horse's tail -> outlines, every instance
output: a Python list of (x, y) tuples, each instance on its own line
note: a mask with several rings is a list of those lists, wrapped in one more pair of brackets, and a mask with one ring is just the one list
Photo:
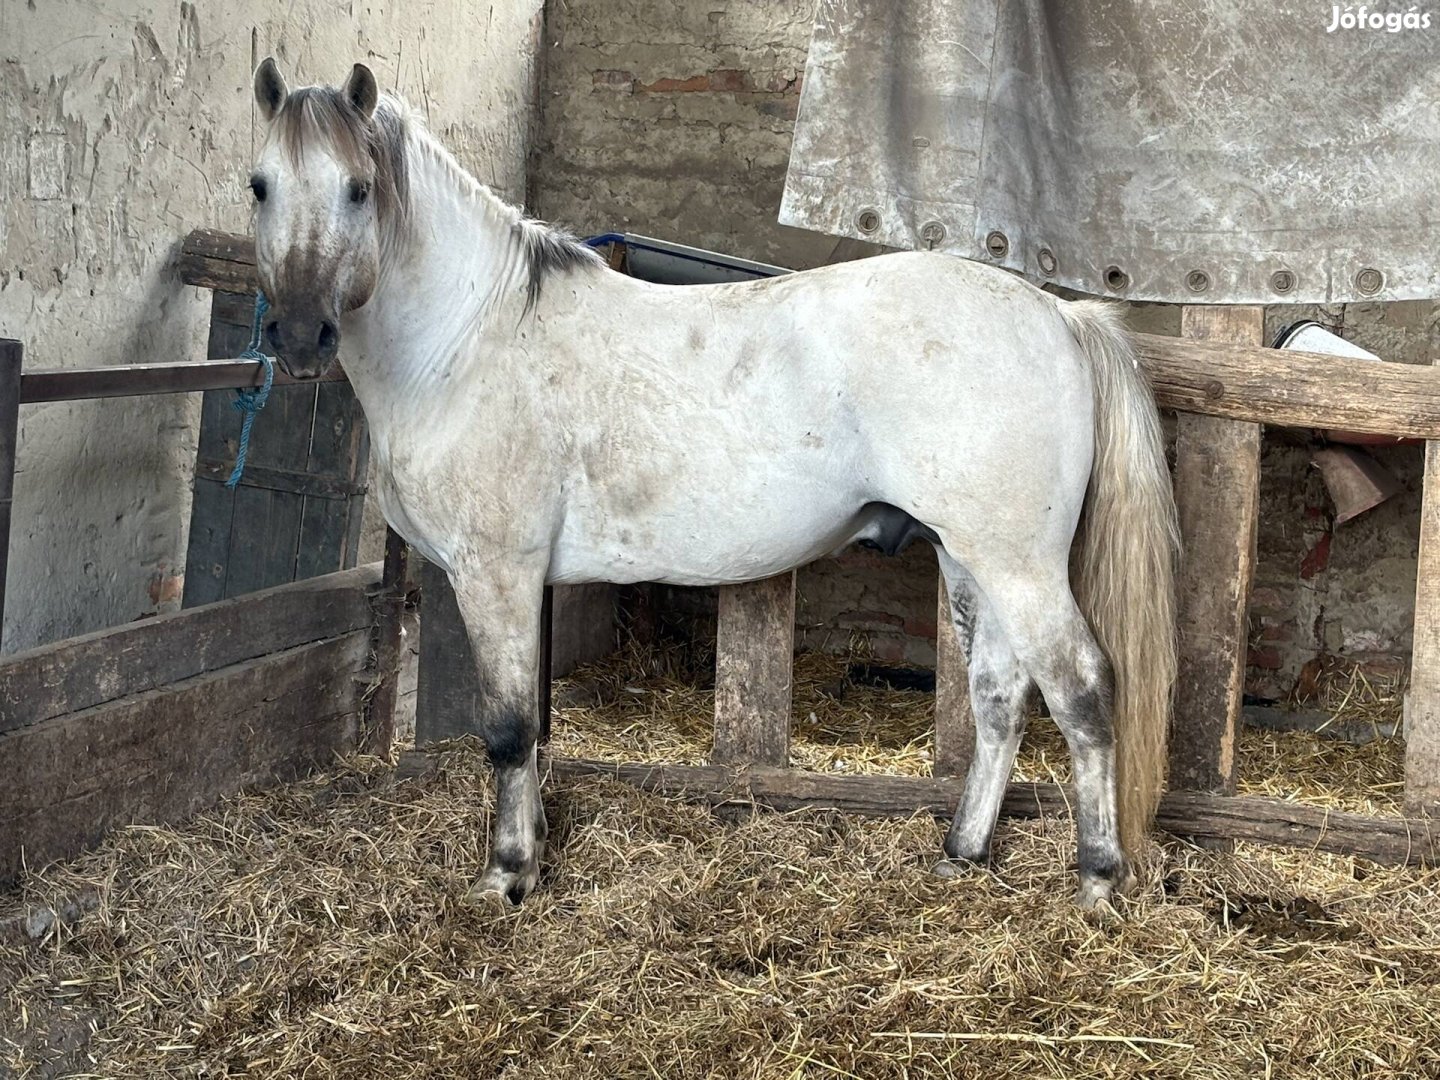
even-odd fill
[(1153, 820), (1164, 785), (1168, 730), (1176, 668), (1174, 576), (1179, 543), (1178, 523), (1159, 416), (1148, 384), (1114, 305), (1101, 301), (1060, 302), (1059, 311), (1091, 364), (1095, 405), (1094, 461), (1083, 515), (1077, 601), (1113, 666), (1118, 826), (1123, 847), (1135, 854)]

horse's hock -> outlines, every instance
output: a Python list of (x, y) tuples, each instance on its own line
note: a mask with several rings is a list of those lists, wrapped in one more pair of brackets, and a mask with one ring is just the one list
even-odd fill
[[(1360, 855), (1387, 862), (1428, 862), (1438, 857), (1428, 815), (1440, 800), (1440, 429), (1440, 374), (1432, 369), (1261, 348), (1258, 308), (1186, 309), (1182, 339), (1139, 335), (1139, 352), (1161, 407), (1179, 412), (1176, 485), (1186, 550), (1180, 578), (1181, 673), (1172, 741), (1171, 790), (1159, 808), (1159, 826), (1174, 834), (1211, 841), (1246, 839)], [(76, 853), (116, 826), (182, 818), (243, 786), (291, 777), (352, 750), (391, 752), (407, 580), (403, 546), (392, 537), (385, 563), (330, 573), (17, 654), (0, 662), (0, 781), (0, 878)], [(1407, 817), (1336, 813), (1288, 800), (1235, 796), (1235, 745), (1246, 644), (1245, 614), (1253, 564), (1261, 426), (1347, 430), (1428, 440), (1405, 773)], [(793, 573), (720, 592), (713, 753), (709, 765), (615, 763), (549, 756), (548, 771), (561, 776), (606, 774), (646, 788), (715, 804), (752, 803), (778, 808), (825, 807), (875, 816), (948, 815), (957, 801), (972, 742), (965, 662), (945, 616), (939, 622), (934, 777), (827, 775), (788, 768), (795, 588)], [(0, 347), (0, 528), (6, 523), (21, 402), (219, 389), (255, 383), (255, 366), (223, 359), (137, 368), (22, 373), (18, 342)], [(435, 568), (421, 569), (426, 595), (420, 686), (419, 742), (465, 733), (467, 649)], [(186, 282), (217, 290), (217, 311), (253, 290), (253, 259), (245, 239), (201, 232), (188, 239), (180, 265)], [(1056, 784), (1011, 784), (1004, 812), (1017, 816), (1067, 815), (1068, 793)], [(590, 601), (557, 604), (555, 640), (595, 644), (609, 632)], [(263, 475), (257, 482), (304, 487), (305, 498), (351, 501), (361, 478), (347, 479)], [(353, 559), (349, 510), (335, 519), (336, 557)]]

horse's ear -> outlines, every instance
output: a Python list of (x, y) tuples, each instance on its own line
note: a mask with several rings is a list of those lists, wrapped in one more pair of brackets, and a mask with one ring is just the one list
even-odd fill
[(265, 120), (270, 121), (278, 113), (288, 97), (288, 88), (273, 58), (267, 56), (256, 69), (254, 76), (254, 92), (256, 101)]
[(355, 63), (343, 89), (344, 97), (367, 119), (373, 114), (378, 102), (378, 86), (373, 72), (364, 64)]

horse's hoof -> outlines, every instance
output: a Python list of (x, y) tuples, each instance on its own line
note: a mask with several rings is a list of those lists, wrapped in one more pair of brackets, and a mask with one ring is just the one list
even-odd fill
[(534, 889), (538, 881), (538, 865), (518, 872), (511, 872), (499, 867), (490, 867), (485, 873), (470, 889), (466, 895), (466, 901), (472, 905), (489, 907), (498, 906), (518, 906)]
[(1099, 875), (1082, 874), (1074, 900), (1077, 907), (1083, 910), (1094, 910), (1102, 903), (1113, 910), (1113, 902), (1116, 897), (1128, 894), (1135, 888), (1138, 879), (1127, 864), (1115, 879)]
[(983, 868), (983, 864), (970, 859), (957, 859), (948, 857), (936, 863), (932, 868), (932, 875), (944, 879), (951, 879), (967, 877)]

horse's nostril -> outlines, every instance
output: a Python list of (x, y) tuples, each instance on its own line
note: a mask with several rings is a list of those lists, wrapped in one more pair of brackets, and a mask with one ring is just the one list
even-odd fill
[(265, 331), (266, 337), (272, 347), (277, 350), (282, 349), (282, 342), (280, 324), (277, 320), (272, 320), (265, 326)]
[(321, 354), (332, 353), (338, 346), (338, 332), (332, 321), (324, 320), (321, 324), (318, 339), (318, 347)]

